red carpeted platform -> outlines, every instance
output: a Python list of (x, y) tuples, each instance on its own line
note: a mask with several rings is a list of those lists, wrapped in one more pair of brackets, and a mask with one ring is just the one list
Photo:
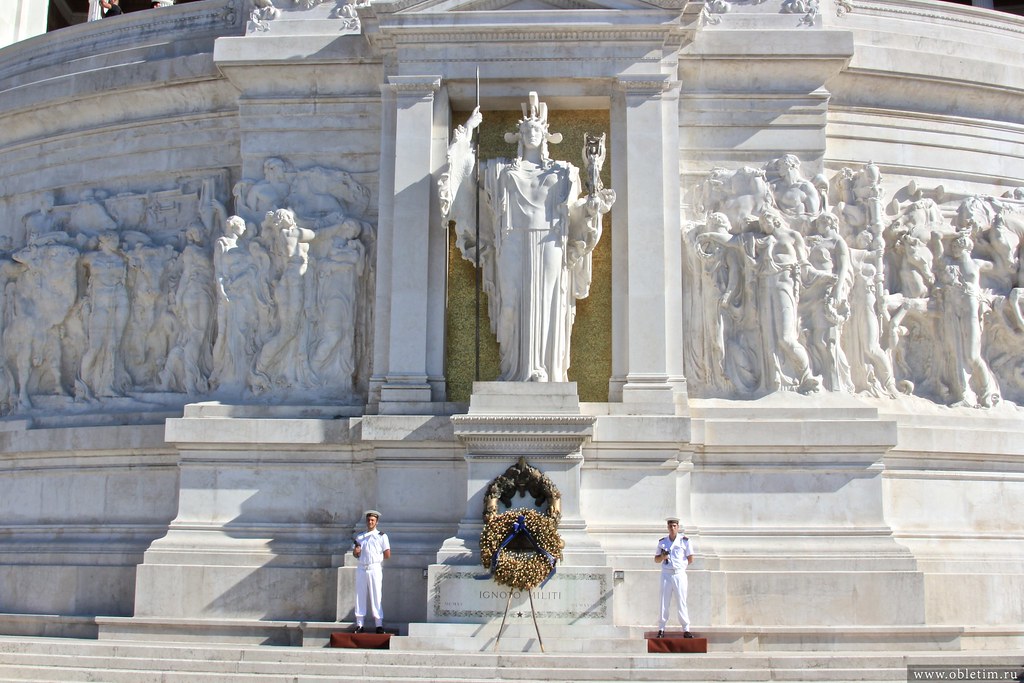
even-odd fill
[(371, 633), (364, 633), (360, 634), (348, 632), (335, 632), (330, 634), (329, 646), (333, 648), (380, 649), (390, 649), (390, 633), (379, 634)]
[(667, 632), (663, 638), (657, 638), (657, 631), (645, 632), (649, 653), (707, 653), (707, 639), (698, 637), (684, 638), (682, 632)]

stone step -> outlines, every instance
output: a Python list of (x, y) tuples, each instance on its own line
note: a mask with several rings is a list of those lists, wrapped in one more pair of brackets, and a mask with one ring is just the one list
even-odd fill
[(529, 637), (511, 637), (504, 634), (499, 641), (493, 636), (479, 638), (465, 637), (406, 637), (392, 640), (391, 651), (423, 652), (428, 651), (518, 653), (588, 653), (596, 651), (607, 653), (640, 655), (647, 653), (647, 644), (642, 640), (599, 638), (595, 639), (557, 638), (545, 637), (542, 632), (540, 641), (536, 635)]
[[(483, 624), (447, 623), (409, 623), (407, 630), (407, 636), (430, 637), (457, 637), (492, 636), (496, 635), (501, 625), (499, 620)], [(598, 624), (581, 626), (576, 624), (570, 627), (560, 624), (538, 623), (542, 637), (570, 630), (578, 638), (643, 638), (644, 628)], [(536, 635), (534, 623), (528, 619), (507, 622), (502, 632), (504, 636), (524, 637)]]
[(866, 683), (905, 680), (905, 668), (888, 669), (784, 669), (712, 668), (679, 668), (656, 670), (616, 669), (583, 671), (557, 667), (538, 669), (490, 669), (479, 667), (464, 671), (458, 677), (451, 677), (443, 670), (421, 668), (412, 675), (386, 667), (375, 667), (373, 672), (351, 672), (340, 670), (325, 672), (310, 671), (305, 667), (296, 667), (287, 672), (271, 673), (162, 670), (157, 672), (149, 668), (111, 669), (87, 666), (19, 665), (0, 664), (0, 681), (43, 681), (58, 683), (99, 680), (108, 683), (192, 683), (196, 681), (245, 681), (249, 683), (273, 683), (285, 681), (349, 681), (384, 680), (394, 683), (431, 681), (437, 683), (488, 683), (498, 680), (514, 680), (522, 683), (560, 681), (658, 681), (666, 683), (676, 681), (768, 681), (821, 682), (862, 681)]
[(629, 628), (606, 625), (567, 626), (562, 624), (539, 623), (540, 636), (531, 620), (505, 623), (498, 640), (500, 623), (476, 624), (416, 623), (409, 624), (408, 637), (392, 639), (391, 650), (404, 651), (498, 652), (590, 653), (639, 655), (648, 652), (642, 632), (633, 633)]
[(636, 681), (905, 681), (907, 664), (1004, 665), (1019, 664), (1020, 652), (865, 653), (793, 652), (742, 652), (693, 655), (605, 654), (497, 654), (474, 652), (348, 650), (287, 647), (150, 643), (39, 638), (0, 637), (0, 681), (105, 681), (109, 683), (176, 683), (180, 681), (310, 681), (325, 680), (448, 681), (452, 683), (472, 683), (497, 680), (540, 681), (586, 680), (591, 681), (631, 680)]

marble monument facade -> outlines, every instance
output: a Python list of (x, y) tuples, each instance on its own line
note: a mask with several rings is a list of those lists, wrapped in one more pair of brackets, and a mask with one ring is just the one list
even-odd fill
[[(386, 619), (412, 623), (437, 616), (436, 577), (471, 571), (481, 489), (493, 475), (524, 454), (559, 478), (575, 553), (568, 553), (566, 576), (592, 573), (601, 580), (602, 621), (620, 626), (652, 625), (658, 569), (649, 561), (664, 518), (671, 513), (701, 550), (690, 579), (695, 628), (718, 629), (720, 644), (794, 631), (825, 641), (832, 632), (870, 632), (887, 642), (942, 643), (951, 648), (1018, 646), (1024, 637), (1024, 42), (1021, 18), (932, 2), (565, 2), (206, 0), (82, 25), (0, 49), (0, 632), (258, 637), (260, 624), (346, 620), (353, 558), (345, 555), (364, 508), (381, 510), (396, 556), (385, 571)], [(456, 231), (457, 256), (481, 262), (502, 373), (476, 387), (469, 407), (445, 392), (449, 229)], [(578, 302), (586, 301), (593, 250), (600, 239), (611, 243), (608, 401), (579, 403), (566, 369), (587, 363), (569, 341)], [(607, 110), (607, 139), (565, 140), (574, 163), (546, 158), (548, 110)], [(469, 134), (491, 111), (521, 110), (504, 160), (476, 159)]]

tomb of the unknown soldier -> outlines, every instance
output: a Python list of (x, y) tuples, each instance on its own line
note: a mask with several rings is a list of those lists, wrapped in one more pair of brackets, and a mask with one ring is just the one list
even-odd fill
[(103, 16), (107, 2), (58, 30), (25, 32), (17, 22), (30, 3), (16, 0), (17, 16), (1, 27), (0, 140), (0, 680), (349, 680), (372, 675), (399, 680), (909, 680), (915, 667), (1014, 667), (1024, 676), (1024, 157), (1024, 17), (990, 8), (927, 0), (202, 0)]

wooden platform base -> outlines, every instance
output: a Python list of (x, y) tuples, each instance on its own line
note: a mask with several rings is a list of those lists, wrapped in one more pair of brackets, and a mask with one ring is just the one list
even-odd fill
[(330, 634), (329, 646), (333, 648), (380, 649), (390, 649), (390, 639), (392, 634), (388, 633), (381, 634), (369, 633), (334, 632)]
[(667, 632), (662, 638), (658, 638), (656, 631), (645, 632), (649, 653), (707, 653), (707, 639), (698, 637), (684, 638), (682, 632)]

